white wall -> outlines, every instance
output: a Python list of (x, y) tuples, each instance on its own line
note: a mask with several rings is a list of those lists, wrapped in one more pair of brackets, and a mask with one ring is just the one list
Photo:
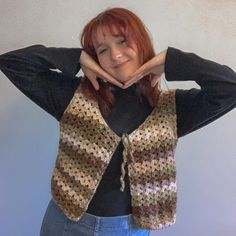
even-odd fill
[[(68, 1), (56, 0), (47, 1), (25, 0), (18, 1), (10, 0), (0, 0), (0, 53), (32, 44), (40, 43), (49, 46), (59, 46), (78, 47), (80, 31), (85, 23), (96, 14), (107, 7), (114, 6), (128, 7), (140, 16), (151, 31), (157, 52), (169, 46), (175, 47), (185, 51), (191, 51), (201, 56), (229, 66), (236, 70), (236, 0), (184, 0), (180, 1), (174, 0), (125, 1), (111, 0), (96, 1), (92, 0), (72, 0)], [(50, 197), (50, 178), (57, 151), (58, 139), (58, 124), (55, 119), (33, 103), (20, 92), (0, 72), (0, 236), (38, 236), (42, 219)], [(236, 176), (236, 154), (235, 143), (236, 137), (235, 126), (236, 110), (233, 110), (215, 122), (185, 137), (180, 139), (176, 154), (177, 162), (178, 198), (177, 221), (175, 225), (167, 229), (154, 232), (150, 235), (167, 236), (236, 236), (236, 190), (235, 186)], [(169, 87), (183, 87), (196, 86), (192, 82), (180, 83), (168, 83)]]

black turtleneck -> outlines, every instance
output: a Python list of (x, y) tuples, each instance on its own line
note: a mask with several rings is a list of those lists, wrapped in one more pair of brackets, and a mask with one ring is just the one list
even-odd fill
[(114, 89), (113, 93), (115, 97), (115, 101), (114, 105), (107, 116), (104, 115), (104, 119), (106, 120), (108, 125), (117, 135), (121, 137), (123, 133), (130, 133), (138, 127), (146, 118), (150, 114), (153, 109), (149, 104), (146, 98), (143, 97), (141, 101), (138, 95), (138, 87), (135, 83), (133, 85), (126, 89), (125, 90), (118, 87)]
[[(228, 67), (200, 57), (195, 54), (184, 52), (175, 48), (169, 47), (167, 51), (165, 66), (165, 76), (167, 81), (185, 81), (190, 80), (194, 81), (199, 85), (201, 89), (192, 88), (188, 90), (176, 89), (176, 97), (177, 133), (180, 138), (181, 137), (208, 124), (236, 107), (236, 75), (234, 71)], [(16, 87), (24, 93), (29, 98), (59, 121), (79, 85), (81, 79), (75, 76), (80, 69), (79, 60), (81, 49), (77, 48), (64, 48), (46, 47), (42, 45), (35, 45), (3, 54), (0, 57), (0, 69)], [(94, 196), (88, 207), (87, 212), (99, 216), (117, 216), (131, 213), (131, 207), (130, 192), (127, 173), (125, 177), (125, 192), (120, 192), (120, 169), (122, 161), (122, 155), (123, 147), (121, 142), (117, 148), (106, 171), (105, 172)], [(109, 113), (104, 118), (111, 129), (120, 136), (123, 133), (129, 133), (136, 129), (147, 117), (151, 112), (153, 108), (149, 105), (145, 98), (142, 103), (136, 93), (136, 83), (127, 89), (123, 89), (117, 88), (113, 91), (116, 99), (114, 105)], [(62, 72), (54, 71), (55, 68)]]
[[(120, 142), (106, 170), (94, 196), (88, 207), (87, 212), (95, 215), (102, 216), (113, 216), (129, 214), (131, 213), (131, 198), (129, 186), (128, 171), (126, 165), (125, 186), (126, 186), (124, 192), (122, 192), (118, 189), (120, 188), (121, 164), (123, 160), (123, 146), (122, 142)], [(149, 105), (147, 100), (143, 98), (143, 102), (141, 102), (137, 94), (137, 88), (136, 83), (125, 90), (117, 87), (113, 91), (116, 99), (113, 107), (107, 116), (103, 116), (108, 125), (118, 136), (122, 136), (123, 133), (130, 133), (138, 127), (147, 117), (151, 112), (154, 109)]]

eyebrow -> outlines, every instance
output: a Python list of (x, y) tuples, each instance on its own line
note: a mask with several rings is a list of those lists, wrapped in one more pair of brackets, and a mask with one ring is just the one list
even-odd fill
[[(114, 37), (118, 37), (116, 38), (121, 37), (126, 38), (121, 34), (110, 34)], [(94, 48), (98, 48), (97, 49), (105, 44), (103, 43), (98, 43), (96, 47)]]

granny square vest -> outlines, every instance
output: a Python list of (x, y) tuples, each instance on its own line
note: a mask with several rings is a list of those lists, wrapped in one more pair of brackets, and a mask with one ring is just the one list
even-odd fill
[(161, 91), (157, 104), (150, 114), (140, 126), (130, 134), (124, 134), (120, 137), (108, 126), (101, 114), (97, 102), (84, 96), (79, 88), (66, 109), (60, 121), (60, 137), (58, 154), (52, 176), (51, 183), (51, 188), (53, 199), (63, 211), (70, 220), (78, 221), (87, 209), (89, 204), (114, 153), (119, 143), (122, 142), (124, 147), (123, 156), (121, 183), (121, 191), (124, 191), (124, 168), (127, 163), (128, 167), (128, 173), (130, 185), (132, 208), (132, 214), (137, 225), (141, 227), (154, 230), (166, 227), (171, 225), (175, 222), (176, 216), (176, 202), (177, 198), (176, 179), (176, 166), (174, 156), (178, 138), (177, 137), (176, 111), (175, 104), (175, 94), (176, 90)]

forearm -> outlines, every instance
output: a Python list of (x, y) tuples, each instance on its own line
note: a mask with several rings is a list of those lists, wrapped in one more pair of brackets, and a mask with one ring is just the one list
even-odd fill
[(50, 69), (58, 69), (64, 73), (68, 76), (72, 78), (76, 75), (80, 68), (79, 60), (81, 52), (81, 49), (77, 48), (66, 48), (46, 47), (42, 45), (34, 45), (27, 47), (8, 52), (4, 54), (0, 55), (0, 69), (5, 72), (10, 72), (10, 73), (34, 75), (38, 73), (46, 72)]
[(208, 124), (225, 114), (236, 106), (236, 73), (228, 67), (209, 60), (204, 59), (192, 53), (186, 53), (174, 48), (168, 48), (165, 64), (165, 76), (168, 81), (194, 81), (202, 88), (196, 89), (182, 90), (178, 89), (176, 95), (176, 107), (178, 130), (178, 135), (179, 137), (183, 136)]
[(232, 69), (227, 66), (202, 58), (197, 55), (193, 53), (187, 53), (174, 48), (169, 48), (166, 58), (165, 67), (165, 73), (167, 81), (194, 81), (200, 86), (202, 91), (205, 95), (209, 102), (215, 102), (221, 100), (225, 101), (230, 100), (231, 102), (236, 100), (236, 73)]
[[(0, 68), (7, 77), (17, 88), (38, 105), (58, 119), (65, 106), (71, 98), (79, 83), (79, 78), (75, 77), (80, 67), (79, 59), (81, 51), (79, 48), (74, 49), (72, 48), (48, 48), (42, 45), (34, 45), (32, 46), (16, 50), (0, 55)], [(59, 69), (62, 73), (50, 70), (52, 69)]]

